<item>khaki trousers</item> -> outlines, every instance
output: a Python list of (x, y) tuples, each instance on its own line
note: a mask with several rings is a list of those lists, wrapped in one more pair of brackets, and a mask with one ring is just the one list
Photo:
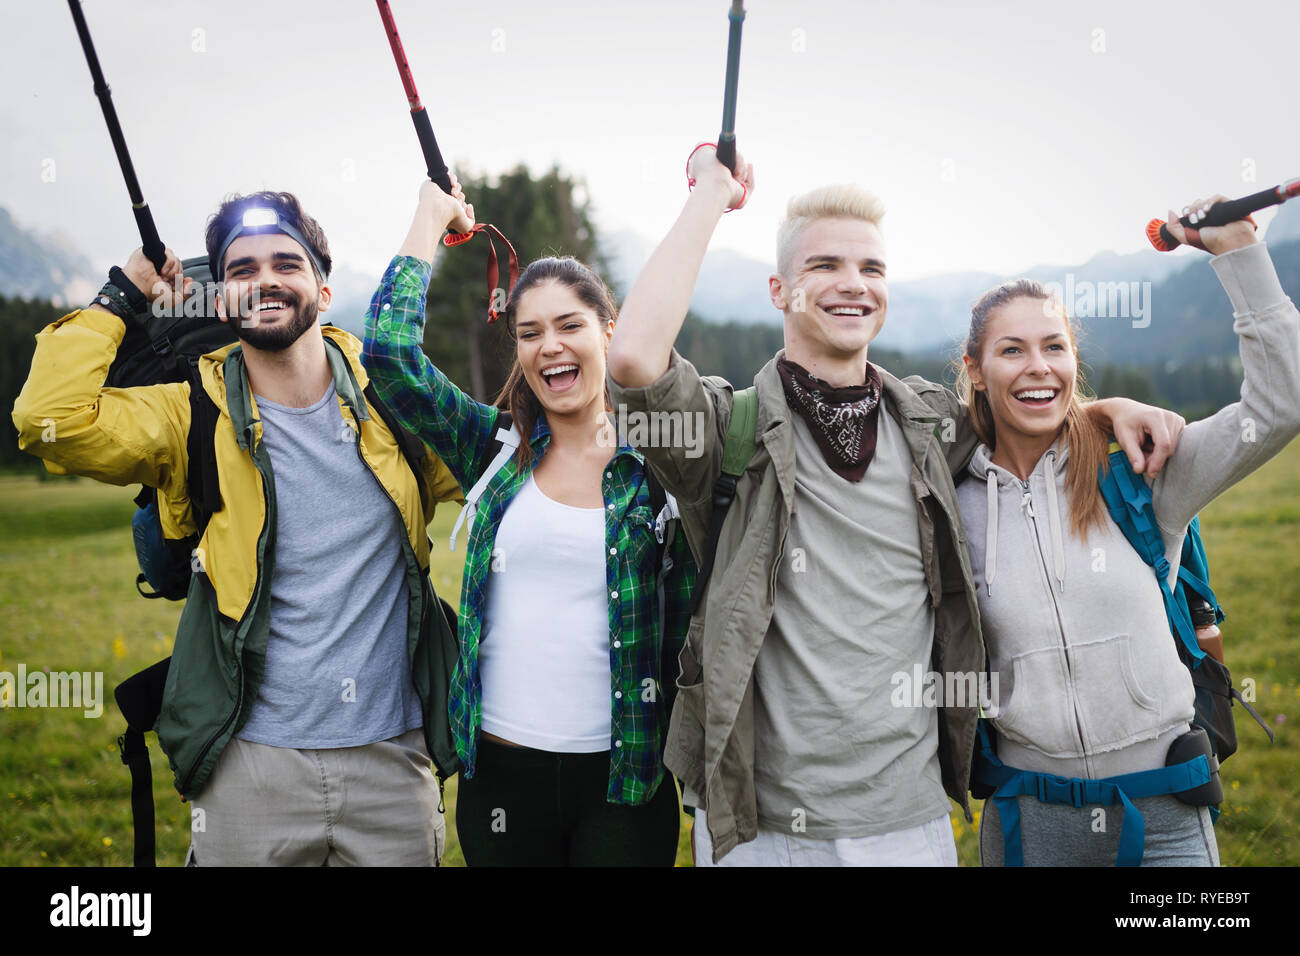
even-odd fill
[(445, 844), (445, 820), (438, 810), (439, 793), (421, 728), (390, 739), (360, 747), (308, 750), (274, 747), (233, 738), (226, 747), (204, 789), (191, 803), (192, 841), (186, 864), (204, 866), (437, 866)]

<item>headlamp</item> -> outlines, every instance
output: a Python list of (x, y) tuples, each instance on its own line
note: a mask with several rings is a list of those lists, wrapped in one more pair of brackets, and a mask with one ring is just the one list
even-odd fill
[(329, 275), (322, 262), (299, 230), (272, 208), (253, 206), (244, 211), (239, 222), (232, 227), (219, 247), (214, 258), (209, 260), (209, 267), (214, 280), (221, 281), (224, 277), (221, 266), (228, 248), (235, 239), (245, 235), (279, 233), (287, 235), (300, 245), (314, 264), (323, 281)]

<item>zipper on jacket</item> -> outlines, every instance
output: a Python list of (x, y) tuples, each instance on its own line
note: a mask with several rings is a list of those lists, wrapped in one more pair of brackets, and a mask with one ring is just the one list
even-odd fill
[[(263, 482), (264, 500), (267, 506), (267, 517), (259, 537), (258, 548), (263, 557), (258, 563), (257, 574), (251, 599), (243, 614), (235, 626), (234, 633), (238, 634), (257, 605), (264, 578), (264, 560), (266, 540), (274, 518), (274, 511), (270, 495), (265, 493), (271, 486), (256, 457), (252, 444), (254, 437), (250, 435), (249, 454)], [(242, 709), (244, 682), (241, 652), (235, 655), (237, 690), (235, 707), (218, 730), (204, 745), (186, 777), (182, 790), (187, 794), (194, 776), (214, 744), (228, 729)]]
[(1037, 517), (1034, 511), (1029, 481), (1024, 479), (1021, 483), (1023, 492), (1022, 507), (1033, 524), (1035, 545), (1045, 577), (1046, 584), (1052, 601), (1064, 654), (1070, 691), (1069, 696), (1076, 727), (1079, 737), (1080, 749), (1088, 776), (1092, 775), (1081, 721), (1078, 714), (1077, 697), (1068, 643), (1060, 610), (1055, 591), (1052, 586), (1052, 575), (1047, 566), (1038, 532)]

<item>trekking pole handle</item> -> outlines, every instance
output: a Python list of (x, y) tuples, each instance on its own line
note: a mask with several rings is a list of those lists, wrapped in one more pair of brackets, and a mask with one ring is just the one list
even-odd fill
[(440, 152), (426, 108), (421, 107), (418, 111), (413, 111), (411, 115), (425, 160), (429, 179), (437, 185), (444, 193), (451, 194), (452, 188), (447, 167)]
[(133, 206), (133, 212), (142, 241), (142, 251), (161, 276), (166, 259), (164, 244), (160, 238), (150, 210), (146, 203), (139, 206)]

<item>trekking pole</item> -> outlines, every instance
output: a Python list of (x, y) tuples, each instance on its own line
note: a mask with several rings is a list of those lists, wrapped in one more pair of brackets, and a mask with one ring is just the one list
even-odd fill
[[(1246, 220), (1255, 225), (1250, 213), (1274, 205), (1280, 204), (1300, 194), (1300, 178), (1294, 178), (1279, 185), (1239, 199), (1218, 202), (1210, 206), (1203, 217), (1194, 220), (1192, 214), (1181, 217), (1179, 221), (1184, 227), (1201, 228), (1220, 226), (1239, 220)], [(1166, 225), (1161, 219), (1152, 219), (1147, 226), (1146, 233), (1149, 240), (1158, 251), (1170, 251), (1181, 244), (1168, 230)]]
[(722, 125), (716, 153), (718, 161), (729, 168), (734, 175), (736, 171), (736, 151), (735, 118), (742, 26), (746, 14), (742, 0), (733, 0), (728, 15), (730, 22), (724, 96)]
[(102, 72), (79, 0), (67, 0), (92, 77), (94, 91), (99, 100), (109, 132), (127, 187), (142, 243), (143, 252), (161, 274), (165, 262), (165, 248), (159, 236), (149, 208), (143, 197), (129, 154), (119, 120), (112, 102), (110, 89)]
[[(377, 5), (409, 104), (412, 118), (425, 160), (429, 179), (445, 193), (451, 195), (452, 188), (447, 168), (436, 141), (427, 112), (421, 101), (387, 0), (376, 0)], [(494, 322), (500, 314), (497, 296), (498, 271), (496, 250), (492, 239), (493, 235), (501, 239), (508, 249), (509, 283), (505, 290), (507, 295), (517, 279), (519, 270), (516, 251), (507, 238), (494, 225), (478, 223), (467, 233), (449, 231), (442, 241), (448, 247), (467, 242), (476, 232), (485, 232), (489, 243), (487, 278), (490, 302), (488, 313), (488, 323)]]
[(450, 196), (452, 189), (447, 167), (439, 149), (426, 108), (422, 104), (387, 0), (376, 0), (398, 70), (410, 107), (411, 115), (426, 163), (429, 179)]

